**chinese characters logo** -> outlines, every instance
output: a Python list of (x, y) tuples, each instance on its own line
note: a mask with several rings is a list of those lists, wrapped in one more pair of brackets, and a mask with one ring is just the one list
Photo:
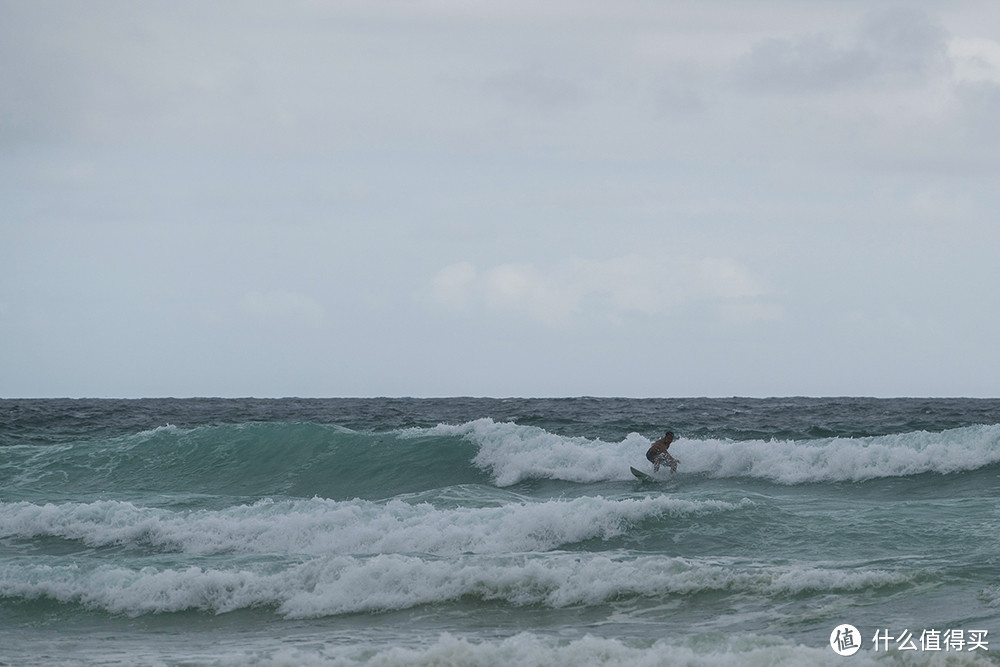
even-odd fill
[[(917, 636), (907, 628), (894, 635), (886, 628), (878, 628), (870, 641), (874, 652), (888, 652), (891, 648), (897, 651), (943, 652), (970, 652), (978, 650), (989, 652), (987, 630), (959, 629), (925, 629)], [(834, 629), (830, 636), (830, 646), (838, 655), (845, 656), (853, 655), (862, 647), (863, 639), (858, 629), (851, 624), (841, 624)]]
[(838, 655), (845, 656), (850, 656), (857, 652), (861, 646), (861, 635), (857, 628), (849, 624), (842, 624), (835, 628), (830, 637), (830, 643), (832, 648)]

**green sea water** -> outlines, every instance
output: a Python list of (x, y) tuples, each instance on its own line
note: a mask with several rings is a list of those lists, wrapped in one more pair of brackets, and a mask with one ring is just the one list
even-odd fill
[[(1000, 401), (963, 399), (449, 399), (318, 399), (0, 400), (0, 665), (179, 665), (528, 664), (619, 665), (996, 664), (1000, 637)], [(677, 475), (661, 469), (651, 484), (634, 479), (628, 466), (651, 471), (644, 450), (668, 428), (678, 435), (670, 450), (681, 462)], [(861, 649), (848, 659), (832, 651), (830, 634), (843, 622), (858, 628)]]

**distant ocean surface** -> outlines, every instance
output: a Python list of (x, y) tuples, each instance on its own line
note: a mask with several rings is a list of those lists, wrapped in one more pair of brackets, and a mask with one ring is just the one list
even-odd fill
[[(0, 665), (623, 665), (1000, 665), (1000, 400), (942, 399), (448, 399), (313, 399), (0, 400)], [(678, 435), (670, 450), (681, 462), (676, 475), (662, 469), (653, 484), (637, 481), (628, 466), (651, 471), (644, 452), (668, 428)], [(860, 630), (861, 651), (848, 658), (833, 652), (830, 634), (845, 622)]]

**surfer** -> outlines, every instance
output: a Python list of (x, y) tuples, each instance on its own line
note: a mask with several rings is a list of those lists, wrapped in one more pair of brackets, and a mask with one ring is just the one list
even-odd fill
[(646, 458), (653, 463), (653, 471), (656, 473), (661, 465), (666, 465), (670, 467), (672, 473), (675, 473), (679, 460), (672, 456), (668, 451), (670, 445), (674, 438), (674, 434), (667, 430), (665, 436), (654, 442), (652, 444), (646, 454)]

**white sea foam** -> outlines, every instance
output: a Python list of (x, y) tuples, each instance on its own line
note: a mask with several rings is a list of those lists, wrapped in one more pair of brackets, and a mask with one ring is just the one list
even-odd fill
[[(761, 440), (743, 441), (677, 439), (670, 450), (681, 462), (680, 471), (719, 477), (747, 477), (764, 479), (783, 484), (796, 484), (812, 482), (855, 482), (878, 478), (907, 476), (930, 472), (946, 474), (972, 470), (1000, 462), (1000, 425), (966, 427), (937, 433), (919, 432), (857, 438), (834, 438), (800, 441)], [(648, 466), (643, 456), (651, 441), (635, 432), (616, 444), (579, 437), (564, 437), (533, 427), (481, 419), (461, 425), (436, 427), (429, 432), (464, 437), (480, 446), (473, 463), (492, 472), (498, 486), (508, 486), (530, 478), (547, 478), (586, 483), (607, 480), (626, 480), (631, 478), (627, 465)]]
[(456, 426), (443, 425), (420, 432), (432, 435), (451, 435), (465, 437), (479, 446), (479, 451), (473, 462), (478, 466), (491, 470), (498, 486), (509, 486), (529, 478), (550, 478), (584, 483), (620, 479), (632, 479), (627, 462), (646, 464), (643, 456), (650, 442), (638, 434), (631, 434), (620, 443), (611, 443), (579, 437), (566, 437), (557, 435), (536, 427), (494, 422), (488, 417)]
[(362, 500), (340, 501), (321, 499), (273, 502), (269, 500), (220, 510), (181, 511), (140, 507), (126, 501), (57, 504), (0, 503), (0, 537), (28, 538), (49, 536), (82, 541), (91, 546), (126, 545), (151, 545), (161, 550), (193, 553), (364, 554), (387, 553), (422, 553), (442, 555), (465, 553), (499, 553), (548, 550), (588, 539), (613, 539), (643, 520), (737, 511), (752, 504), (748, 499), (736, 504), (715, 500), (689, 500), (661, 495), (611, 500), (600, 496), (562, 500), (510, 503), (495, 507), (461, 507), (441, 509), (425, 502), (413, 504), (398, 500), (379, 502)]
[[(861, 652), (846, 660), (826, 646), (820, 647), (797, 644), (776, 636), (742, 635), (698, 639), (684, 643), (662, 639), (646, 645), (589, 635), (570, 640), (527, 632), (503, 639), (476, 641), (446, 633), (424, 646), (380, 648), (329, 645), (318, 648), (285, 647), (249, 653), (242, 651), (210, 663), (215, 666), (282, 667), (293, 665), (304, 667), (349, 667), (355, 665), (375, 665), (379, 667), (411, 667), (447, 665), (461, 665), (469, 667), (507, 667), (511, 665), (535, 667), (799, 667), (806, 665), (821, 667), (841, 667), (846, 664), (862, 667), (899, 663), (896, 655)], [(973, 654), (951, 654), (947, 656), (914, 654), (906, 657), (906, 665), (947, 665), (971, 667), (994, 664), (989, 658)]]
[(678, 448), (678, 456), (684, 458), (689, 470), (721, 477), (745, 476), (762, 478), (785, 484), (832, 481), (861, 481), (878, 478), (907, 476), (925, 473), (947, 474), (973, 470), (1000, 462), (1000, 425), (967, 427), (938, 433), (920, 432), (859, 438), (836, 438), (813, 441), (771, 441), (731, 442), (715, 440), (688, 443)]
[(807, 567), (798, 565), (766, 566), (725, 559), (709, 561), (656, 556), (632, 557), (565, 553), (539, 555), (497, 556), (474, 555), (438, 558), (390, 554), (367, 557), (345, 556), (317, 557), (304, 562), (297, 560), (253, 562), (222, 571), (198, 566), (176, 567), (147, 566), (138, 569), (83, 561), (75, 565), (17, 564), (0, 565), (0, 596), (31, 599), (47, 598), (130, 615), (196, 610), (220, 613), (246, 608), (267, 607), (290, 619), (404, 609), (419, 605), (454, 601), (466, 596), (520, 606), (539, 605), (548, 607), (593, 606), (623, 598), (666, 598), (712, 592), (774, 598), (805, 593), (856, 591), (906, 584), (919, 574), (877, 569)]
[(985, 652), (910, 652), (905, 657), (897, 651), (877, 653), (865, 649), (846, 660), (824, 645), (796, 643), (784, 637), (757, 633), (691, 635), (684, 639), (674, 638), (642, 641), (586, 635), (572, 638), (523, 631), (510, 637), (491, 639), (445, 633), (399, 645), (392, 641), (337, 641), (325, 636), (284, 637), (282, 641), (256, 639), (250, 636), (207, 643), (195, 633), (165, 649), (149, 641), (117, 636), (114, 643), (101, 642), (96, 649), (76, 641), (63, 653), (48, 646), (44, 655), (37, 655), (37, 646), (27, 645), (21, 665), (31, 666), (100, 664), (105, 667), (131, 667), (135, 665), (203, 665), (207, 667), (350, 667), (368, 665), (375, 667), (438, 667), (447, 665), (469, 667), (767, 667), (799, 667), (803, 665), (826, 667), (896, 665), (939, 667), (983, 667), (996, 664)]
[(207, 667), (349, 667), (365, 665), (376, 667), (438, 667), (446, 665), (469, 667), (725, 667), (799, 667), (806, 664), (827, 667), (890, 665), (976, 667), (996, 664), (981, 652), (940, 654), (911, 652), (902, 663), (898, 654), (863, 651), (846, 660), (826, 646), (797, 644), (781, 636), (755, 634), (695, 635), (683, 640), (672, 638), (650, 642), (587, 635), (571, 638), (526, 632), (504, 638), (484, 639), (444, 634), (396, 646), (391, 640), (375, 643), (370, 641), (342, 642), (314, 636), (286, 638), (280, 642), (241, 637), (239, 641), (223, 641), (207, 645), (195, 635), (187, 637), (183, 645), (173, 644), (168, 652), (147, 641), (139, 642), (117, 638), (113, 645), (101, 644), (99, 649), (82, 650), (77, 642), (69, 656), (50, 651), (41, 659), (30, 650), (21, 664), (33, 666), (98, 664), (108, 667), (143, 665), (203, 665)]
[(989, 606), (994, 607), (1000, 607), (1000, 585), (996, 585), (987, 587), (980, 591), (979, 598)]

